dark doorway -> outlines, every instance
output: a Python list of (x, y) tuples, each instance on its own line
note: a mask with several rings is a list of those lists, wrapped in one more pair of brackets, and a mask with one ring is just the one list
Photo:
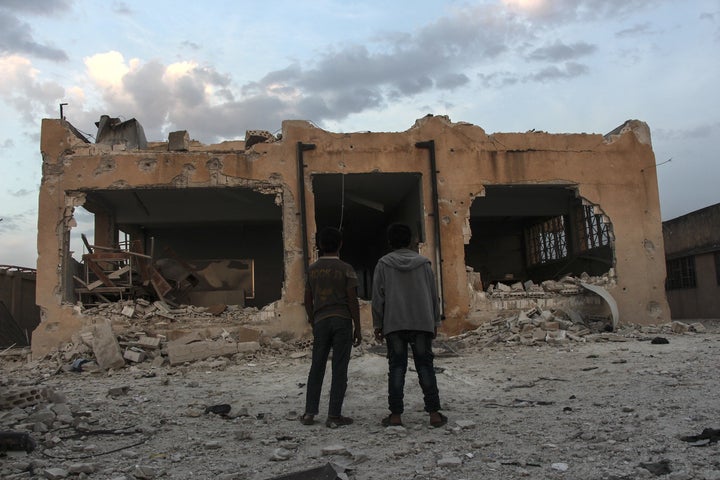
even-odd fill
[(371, 294), (373, 270), (378, 259), (388, 251), (385, 235), (386, 228), (392, 223), (401, 222), (410, 226), (419, 242), (424, 242), (422, 189), (420, 173), (371, 173), (367, 174), (317, 174), (313, 176), (313, 190), (315, 202), (315, 219), (318, 229), (329, 226), (342, 228), (344, 241), (340, 256), (357, 270), (360, 285), (359, 292), (361, 298), (369, 299)]
[(532, 280), (536, 283), (549, 279), (556, 279), (565, 275), (579, 275), (584, 272), (590, 275), (602, 275), (613, 266), (612, 228), (607, 217), (595, 206), (578, 197), (573, 186), (512, 185), (508, 186), (486, 186), (485, 196), (476, 198), (470, 208), (471, 241), (465, 247), (466, 264), (481, 274), (483, 286), (498, 282), (512, 282)]

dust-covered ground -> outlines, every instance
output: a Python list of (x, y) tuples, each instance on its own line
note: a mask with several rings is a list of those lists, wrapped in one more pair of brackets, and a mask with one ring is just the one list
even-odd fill
[[(0, 478), (183, 479), (234, 479), (263, 480), (332, 463), (344, 466), (349, 479), (506, 479), (511, 478), (622, 479), (662, 478), (683, 479), (720, 479), (720, 459), (718, 442), (687, 442), (680, 437), (698, 435), (706, 428), (720, 429), (720, 336), (716, 322), (709, 322), (707, 333), (628, 335), (621, 339), (526, 346), (497, 343), (439, 340), (436, 363), (443, 410), (450, 420), (444, 428), (430, 429), (414, 370), (407, 373), (404, 427), (383, 428), (379, 422), (386, 413), (386, 362), (382, 348), (368, 342), (356, 350), (351, 362), (344, 414), (354, 418), (355, 424), (334, 429), (324, 427), (324, 410), (317, 425), (303, 427), (296, 418), (303, 412), (306, 377), (310, 360), (309, 350), (280, 355), (263, 351), (252, 356), (205, 360), (178, 367), (153, 368), (149, 363), (108, 373), (66, 372), (54, 365), (4, 362), (0, 375), (0, 388), (49, 387), (59, 403), (0, 411), (0, 430), (29, 430), (38, 447), (31, 453), (11, 452), (0, 458)], [(205, 413), (207, 406), (231, 404), (229, 416)], [(653, 344), (650, 340), (658, 335), (670, 341), (666, 344)], [(326, 409), (329, 368), (321, 405)], [(49, 409), (57, 415), (55, 419), (40, 416)]]

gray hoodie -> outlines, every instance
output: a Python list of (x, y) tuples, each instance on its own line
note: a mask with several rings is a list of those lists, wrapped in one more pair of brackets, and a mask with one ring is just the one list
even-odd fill
[(409, 249), (398, 249), (382, 257), (375, 268), (373, 283), (372, 304), (373, 327), (382, 329), (384, 335), (398, 330), (411, 330), (433, 332), (441, 322), (435, 278), (429, 259)]

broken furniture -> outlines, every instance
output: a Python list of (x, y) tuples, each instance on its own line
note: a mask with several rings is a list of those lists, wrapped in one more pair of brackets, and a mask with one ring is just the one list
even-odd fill
[(98, 246), (92, 246), (86, 243), (90, 252), (82, 256), (84, 268), (84, 279), (74, 276), (75, 281), (82, 286), (75, 289), (80, 301), (87, 304), (97, 303), (97, 299), (103, 302), (133, 298), (146, 292), (145, 287), (151, 286), (161, 301), (173, 289), (152, 264), (151, 257), (140, 252), (138, 245), (133, 245), (131, 250), (127, 250)]

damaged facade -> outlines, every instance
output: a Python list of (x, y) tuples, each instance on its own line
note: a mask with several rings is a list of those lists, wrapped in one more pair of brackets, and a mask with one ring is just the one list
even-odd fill
[[(80, 330), (83, 320), (82, 306), (140, 297), (213, 309), (222, 304), (261, 309), (262, 330), (300, 335), (307, 332), (303, 302), (304, 270), (317, 256), (314, 233), (323, 226), (342, 226), (344, 233), (343, 258), (355, 267), (360, 281), (360, 297), (369, 300), (374, 264), (387, 250), (384, 231), (391, 222), (409, 223), (417, 236), (419, 251), (433, 260), (448, 334), (458, 333), (496, 317), (499, 310), (562, 306), (565, 310), (618, 322), (649, 324), (670, 320), (664, 289), (665, 269), (655, 161), (647, 125), (633, 119), (605, 136), (594, 134), (502, 133), (488, 134), (475, 124), (453, 123), (446, 117), (428, 115), (404, 133), (331, 133), (303, 121), (285, 121), (278, 137), (262, 131), (247, 132), (244, 140), (205, 146), (191, 140), (187, 132), (172, 132), (167, 142), (147, 142), (139, 124), (104, 117), (98, 123), (100, 143), (91, 144), (64, 120), (44, 119), (42, 126), (43, 177), (39, 205), (37, 300), (43, 320), (33, 334), (33, 354), (42, 354)], [(73, 257), (70, 238), (79, 206), (94, 214), (94, 234)], [(370, 318), (366, 304), (361, 319), (369, 332)]]

